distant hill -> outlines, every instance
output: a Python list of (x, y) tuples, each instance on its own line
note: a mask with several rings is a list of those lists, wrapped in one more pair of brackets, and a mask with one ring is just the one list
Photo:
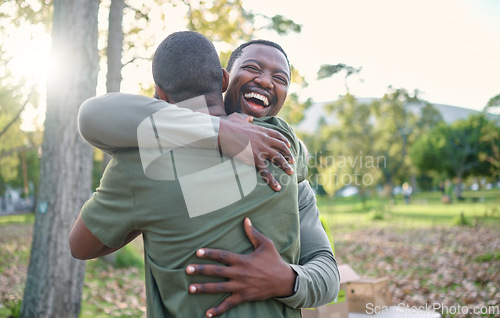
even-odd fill
[[(334, 114), (326, 114), (325, 106), (334, 102), (332, 101), (328, 102), (315, 103), (306, 110), (304, 120), (299, 124), (294, 126), (296, 130), (309, 133), (313, 133), (317, 128), (320, 120), (323, 118), (327, 124), (335, 124), (337, 121)], [(455, 121), (466, 118), (471, 114), (478, 114), (480, 111), (454, 106), (442, 104), (432, 104), (441, 114), (445, 122), (449, 124)], [(421, 104), (410, 104), (410, 110), (419, 114), (421, 108)], [(375, 98), (358, 98), (358, 102), (368, 104), (375, 100)], [(489, 115), (493, 118), (499, 118), (495, 115)]]

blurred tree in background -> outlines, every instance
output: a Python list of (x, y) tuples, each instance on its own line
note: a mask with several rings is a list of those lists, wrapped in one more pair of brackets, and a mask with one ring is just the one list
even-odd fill
[[(17, 62), (14, 52), (9, 51), (9, 41), (3, 41), (0, 45), (0, 197), (4, 195), (7, 186), (24, 189), (23, 196), (34, 195), (35, 189), (38, 182), (38, 162), (37, 157), (39, 148), (41, 144), (41, 128), (35, 123), (29, 123), (31, 127), (23, 127), (23, 112), (27, 109), (36, 110), (42, 102), (40, 78), (28, 78), (23, 75), (13, 74), (10, 65)], [(0, 35), (5, 39), (18, 28), (30, 26), (35, 26), (45, 28), (49, 27), (51, 9), (50, 5), (45, 6), (40, 3), (29, 5), (23, 1), (18, 0), (14, 1), (4, 1), (0, 6)], [(30, 182), (33, 186), (29, 186)]]
[(411, 157), (416, 167), (423, 172), (432, 173), (435, 177), (443, 179), (448, 178), (458, 180), (455, 189), (457, 198), (462, 198), (462, 181), (469, 176), (485, 176), (498, 175), (498, 161), (493, 160), (498, 153), (500, 127), (490, 120), (483, 114), (469, 116), (466, 120), (459, 120), (451, 124), (440, 123), (430, 131), (422, 135), (417, 141), (411, 151)]

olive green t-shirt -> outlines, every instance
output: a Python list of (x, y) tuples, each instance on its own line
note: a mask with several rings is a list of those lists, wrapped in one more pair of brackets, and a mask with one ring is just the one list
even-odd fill
[[(174, 178), (160, 178), (156, 180), (146, 177), (138, 150), (123, 150), (115, 153), (103, 176), (100, 186), (82, 209), (82, 217), (88, 229), (108, 247), (119, 247), (129, 232), (136, 229), (143, 231), (145, 253), (145, 263), (148, 317), (159, 317), (202, 318), (206, 310), (220, 303), (229, 294), (188, 294), (189, 283), (199, 283), (222, 280), (217, 278), (185, 274), (187, 264), (211, 263), (195, 256), (196, 250), (202, 247), (222, 249), (243, 254), (252, 253), (253, 247), (243, 231), (243, 219), (248, 216), (256, 228), (273, 241), (284, 262), (297, 265), (300, 255), (299, 220), (297, 198), (297, 183), (303, 180), (307, 174), (304, 150), (290, 126), (275, 116), (254, 120), (256, 124), (277, 130), (290, 140), (292, 153), (296, 160), (293, 166), (295, 172), (291, 177), (270, 163), (270, 170), (282, 186), (281, 191), (275, 192), (263, 181), (254, 168), (232, 159), (220, 156), (218, 150), (180, 149), (166, 153), (157, 161), (164, 161), (166, 166), (175, 171)], [(300, 310), (292, 309), (276, 299), (269, 299), (265, 301), (243, 303), (233, 308), (220, 317), (300, 317)], [(220, 205), (211, 205), (209, 201), (216, 201)]]

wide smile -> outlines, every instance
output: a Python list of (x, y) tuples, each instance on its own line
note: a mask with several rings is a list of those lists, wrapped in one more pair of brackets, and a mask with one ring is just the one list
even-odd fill
[(258, 117), (266, 116), (270, 110), (272, 105), (272, 100), (273, 102), (272, 96), (266, 96), (267, 94), (260, 93), (255, 91), (250, 91), (243, 94), (242, 103), (242, 108), (244, 108), (243, 112), (253, 116)]
[(269, 106), (269, 103), (268, 98), (258, 93), (252, 92), (244, 94), (245, 99), (249, 102), (257, 104), (263, 107), (265, 107)]

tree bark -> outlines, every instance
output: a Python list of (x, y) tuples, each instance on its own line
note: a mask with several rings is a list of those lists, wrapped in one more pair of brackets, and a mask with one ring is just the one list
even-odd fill
[(54, 0), (54, 6), (51, 56), (54, 62), (53, 70), (57, 70), (49, 77), (47, 85), (47, 109), (40, 167), (40, 180), (32, 247), (27, 281), (21, 311), (21, 317), (78, 317), (85, 267), (85, 262), (74, 259), (71, 255), (68, 243), (69, 232), (83, 204), (91, 193), (92, 152), (90, 147), (79, 135), (77, 128), (77, 116), (78, 108), (84, 100), (95, 95), (96, 90), (98, 66), (97, 41), (97, 17), (99, 0)]
[[(125, 6), (125, 0), (112, 0), (109, 13), (108, 26), (108, 43), (106, 51), (107, 59), (107, 75), (106, 84), (107, 92), (119, 92), (122, 78), (121, 72), (123, 66), (122, 59), (123, 37), (124, 38), (122, 21), (123, 19), (123, 13)], [(103, 172), (112, 157), (103, 152), (103, 159), (102, 166)]]
[(121, 75), (121, 70), (123, 65), (121, 59), (122, 59), (123, 33), (122, 21), (125, 4), (124, 0), (112, 0), (109, 13), (108, 37), (107, 54), (107, 92), (119, 92), (122, 78)]

